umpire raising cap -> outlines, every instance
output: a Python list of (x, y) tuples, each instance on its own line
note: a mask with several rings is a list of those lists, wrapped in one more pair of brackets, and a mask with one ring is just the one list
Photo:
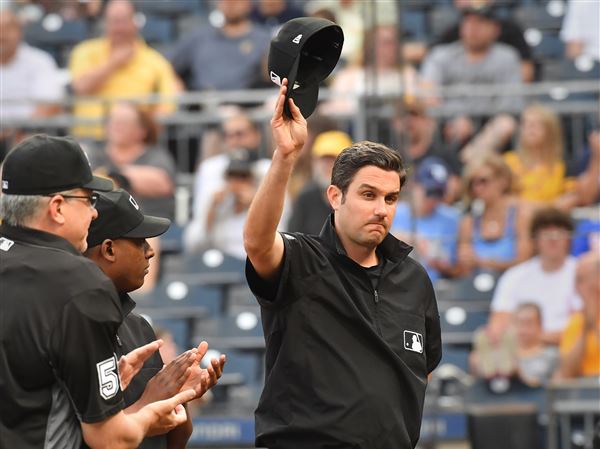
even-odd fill
[(0, 211), (4, 223), (0, 226), (0, 281), (2, 296), (0, 320), (0, 436), (2, 448), (80, 448), (84, 439), (89, 447), (136, 448), (146, 432), (161, 418), (179, 423), (185, 421), (185, 416), (173, 412), (177, 405), (196, 395), (193, 390), (164, 401), (154, 403), (136, 413), (125, 414), (116, 356), (116, 331), (122, 320), (121, 305), (113, 284), (95, 264), (82, 256), (90, 223), (98, 215), (94, 207), (97, 197), (93, 190), (108, 191), (113, 187), (109, 180), (93, 177), (85, 155), (77, 143), (71, 139), (38, 135), (25, 140), (9, 153), (3, 165)]

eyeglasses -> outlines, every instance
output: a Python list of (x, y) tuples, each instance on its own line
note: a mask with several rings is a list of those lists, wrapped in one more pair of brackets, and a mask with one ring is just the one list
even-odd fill
[(68, 199), (83, 199), (87, 200), (92, 208), (95, 208), (99, 198), (99, 196), (97, 193), (93, 193), (89, 195), (70, 195), (58, 193), (54, 194), (44, 195), (43, 196), (47, 197), (51, 197), (57, 195), (61, 195), (63, 198)]

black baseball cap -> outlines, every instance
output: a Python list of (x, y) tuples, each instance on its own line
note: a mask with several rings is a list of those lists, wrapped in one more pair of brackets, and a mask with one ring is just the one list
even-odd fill
[(98, 212), (98, 218), (92, 221), (88, 232), (87, 243), (90, 248), (100, 244), (107, 239), (115, 240), (121, 238), (148, 238), (160, 235), (167, 231), (171, 223), (169, 219), (151, 216), (143, 215), (138, 204), (131, 194), (121, 188), (110, 192), (100, 193), (96, 208)]
[(268, 67), (270, 79), (279, 86), (284, 78), (288, 78), (288, 86), (284, 111), (287, 116), (291, 117), (287, 100), (291, 97), (299, 108), (305, 118), (309, 117), (317, 106), (319, 84), (333, 71), (339, 59), (343, 45), (344, 37), (341, 27), (333, 22), (322, 18), (308, 17), (301, 17), (286, 22), (281, 28), (277, 36), (272, 39), (268, 59)]
[(481, 6), (470, 6), (462, 10), (462, 16), (463, 18), (469, 15), (475, 15), (495, 22), (499, 22), (499, 18), (495, 11), (493, 7), (485, 5)]
[(11, 150), (4, 161), (2, 172), (2, 192), (6, 194), (25, 195), (41, 195), (54, 193), (77, 188), (85, 188), (97, 191), (111, 191), (114, 185), (109, 179), (93, 176), (89, 162), (84, 152), (78, 143), (70, 137), (57, 137), (40, 134), (25, 139)]

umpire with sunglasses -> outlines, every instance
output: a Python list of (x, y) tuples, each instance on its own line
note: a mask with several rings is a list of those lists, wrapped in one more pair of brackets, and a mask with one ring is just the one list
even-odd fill
[(88, 161), (80, 146), (71, 139), (37, 135), (23, 141), (10, 152), (3, 165), (0, 212), (3, 222), (0, 229), (0, 446), (9, 448), (80, 448), (84, 443), (91, 447), (132, 448), (138, 446), (145, 434), (159, 423), (178, 425), (187, 420), (178, 405), (192, 398), (196, 392), (190, 390), (163, 401), (153, 403), (135, 413), (123, 413), (124, 403), (116, 355), (116, 331), (123, 318), (120, 301), (113, 284), (94, 263), (80, 254), (87, 249), (88, 226), (98, 215), (94, 207), (97, 197), (96, 191), (112, 190), (111, 181), (92, 176)]

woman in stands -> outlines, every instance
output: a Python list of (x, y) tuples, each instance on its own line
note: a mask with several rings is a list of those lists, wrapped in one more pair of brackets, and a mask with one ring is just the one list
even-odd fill
[(512, 172), (517, 182), (515, 186), (516, 192), (523, 199), (538, 203), (548, 203), (553, 201), (568, 190), (569, 183), (566, 177), (566, 168), (563, 158), (563, 133), (559, 117), (550, 109), (537, 103), (526, 108), (522, 113), (520, 127), (520, 133), (516, 150), (505, 153), (504, 157)]
[(527, 233), (529, 212), (519, 199), (511, 195), (512, 177), (510, 169), (500, 156), (492, 153), (473, 160), (466, 166), (464, 175), (465, 199), (468, 211), (462, 218), (459, 230), (458, 262), (459, 272), (464, 275), (479, 271), (501, 272), (529, 257), (531, 250)]

